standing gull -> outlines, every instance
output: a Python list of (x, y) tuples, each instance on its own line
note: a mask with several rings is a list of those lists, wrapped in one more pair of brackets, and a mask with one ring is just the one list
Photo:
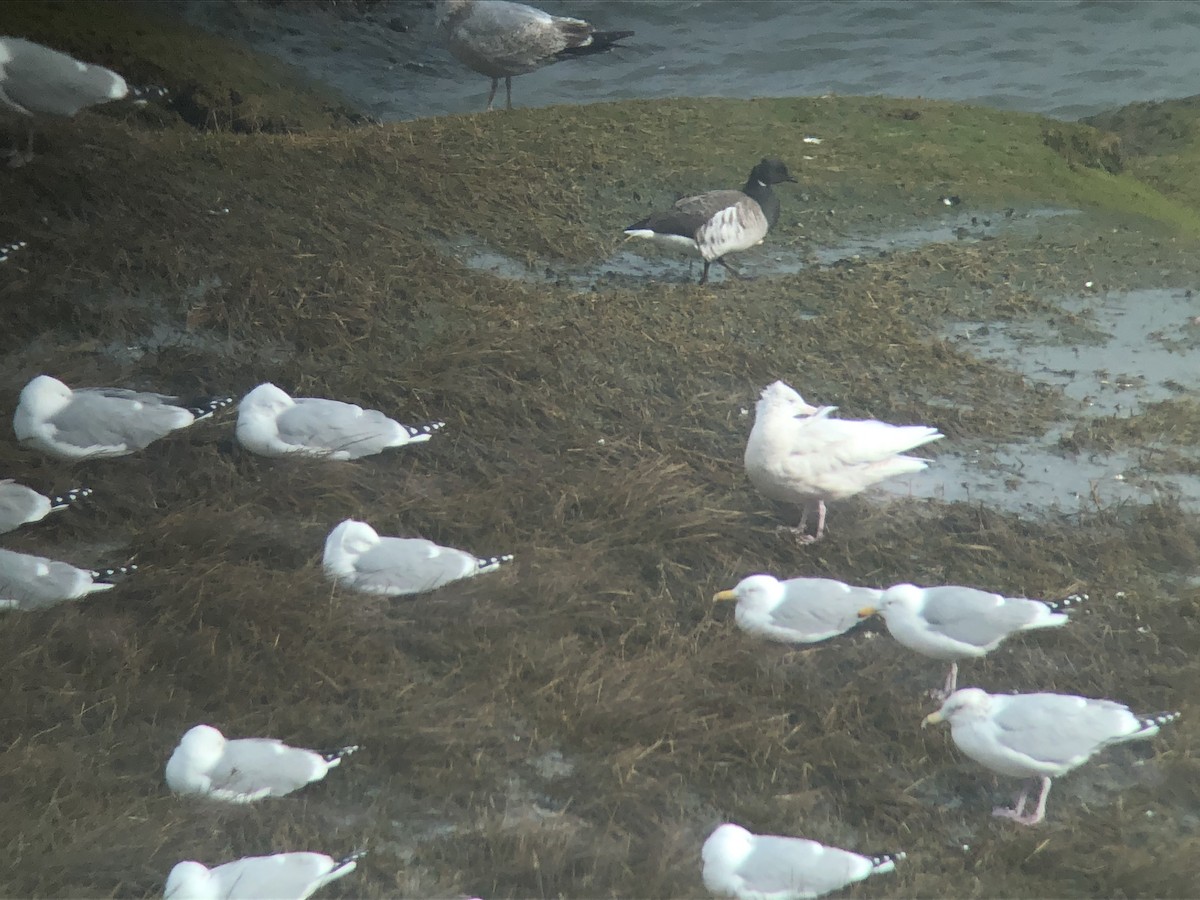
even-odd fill
[(45, 608), (62, 602), (79, 599), (95, 592), (110, 590), (115, 586), (112, 579), (137, 571), (136, 565), (96, 570), (79, 569), (66, 563), (36, 556), (0, 549), (0, 610), (20, 609), (25, 610)]
[(889, 632), (900, 644), (931, 658), (952, 661), (943, 691), (934, 695), (943, 700), (955, 691), (957, 685), (958, 659), (982, 657), (998, 647), (1007, 637), (1020, 631), (1062, 626), (1070, 620), (1064, 611), (1086, 599), (1086, 595), (1073, 595), (1057, 602), (1023, 598), (1013, 598), (968, 587), (950, 586), (922, 588), (909, 584), (899, 584), (885, 590), (877, 602), (862, 609), (860, 614), (864, 617), (878, 613), (883, 617)]
[[(954, 742), (965, 754), (998, 774), (1031, 779), (1022, 790), (1013, 808), (995, 808), (992, 814), (1025, 825), (1035, 825), (1043, 820), (1052, 778), (1073, 770), (1109, 745), (1155, 736), (1161, 726), (1176, 720), (1180, 713), (1172, 712), (1147, 717), (1135, 715), (1125, 706), (1115, 701), (1052, 693), (991, 695), (977, 688), (965, 688), (950, 695), (938, 711), (924, 718), (924, 725), (949, 721)], [(1040, 778), (1041, 790), (1034, 812), (1024, 813), (1029, 790)]]
[[(68, 55), (22, 38), (0, 36), (0, 102), (26, 116), (45, 114), (71, 117), (84, 107), (124, 98), (130, 92), (123, 77), (103, 67), (78, 61)], [(33, 158), (33, 129), (30, 125), (27, 151), (24, 155), (13, 149), (11, 164), (20, 165)]]
[(166, 881), (164, 900), (261, 900), (268, 897), (274, 900), (304, 900), (326, 885), (353, 872), (365, 851), (360, 851), (339, 860), (325, 854), (309, 852), (294, 852), (243, 858), (211, 868), (195, 861), (180, 862), (173, 867)]
[(0, 479), (0, 533), (11, 531), (24, 524), (40, 521), (52, 512), (62, 510), (91, 494), (91, 489), (81, 487), (71, 489), (60, 495), (47, 496), (9, 479)]
[(700, 254), (704, 261), (700, 285), (707, 283), (710, 265), (715, 261), (736, 276), (742, 277), (723, 257), (727, 254), (744, 250), (762, 242), (770, 229), (777, 223), (780, 213), (780, 204), (772, 189), (773, 184), (796, 181), (781, 160), (764, 158), (752, 170), (742, 190), (718, 190), (680, 199), (668, 210), (656, 212), (626, 228), (624, 233), (629, 236), (649, 239), (669, 245), (682, 246)]
[(356, 405), (335, 400), (316, 398), (293, 398), (272, 383), (264, 383), (252, 390), (239, 404), (236, 433), (240, 444), (256, 454), (273, 457), (297, 454), (322, 457), (335, 460), (351, 460), (379, 453), (386, 449), (430, 440), (431, 434), (445, 425), (440, 421), (415, 428), (401, 423), (376, 410), (365, 410)]
[(177, 406), (178, 397), (114, 388), (89, 388), (73, 390), (52, 376), (40, 375), (31, 380), (22, 391), (13, 424), (17, 438), (23, 444), (59, 458), (71, 461), (128, 455), (142, 449), (174, 430), (186, 427), (233, 402), (231, 397), (206, 397)]
[(735, 824), (727, 823), (716, 828), (705, 842), (702, 851), (704, 884), (713, 894), (747, 900), (802, 900), (819, 897), (874, 875), (892, 872), (896, 862), (905, 859), (905, 853), (882, 854), (871, 857), (824, 845), (804, 838), (754, 834)]
[[(921, 471), (929, 465), (926, 460), (899, 454), (943, 437), (935, 428), (924, 426), (897, 426), (873, 420), (847, 420), (831, 417), (836, 407), (813, 407), (785, 382), (777, 381), (763, 389), (744, 455), (745, 469), (750, 480), (760, 493), (771, 499), (799, 504), (803, 509), (799, 525), (792, 530), (803, 544), (819, 540), (823, 535), (826, 512), (825, 501), (848, 498), (887, 478)], [(812, 510), (818, 514), (815, 535), (806, 534), (807, 517)]]
[(781, 642), (805, 644), (823, 641), (843, 633), (858, 624), (860, 610), (866, 605), (877, 602), (883, 591), (873, 588), (851, 586), (833, 579), (819, 578), (797, 578), (781, 581), (769, 575), (759, 574), (742, 579), (733, 589), (719, 592), (713, 598), (714, 602), (736, 601), (735, 618), (737, 625), (747, 633)]
[(505, 78), (508, 109), (512, 110), (511, 77), (531, 72), (548, 64), (575, 57), (590, 55), (611, 49), (617, 41), (632, 36), (632, 31), (600, 32), (584, 20), (554, 16), (530, 6), (505, 0), (438, 0), (437, 24), (451, 53), (466, 66), (492, 78), (486, 110), (492, 110), (494, 98), (501, 77)]
[(268, 796), (282, 796), (324, 778), (329, 770), (339, 765), (344, 757), (356, 751), (358, 746), (347, 746), (331, 752), (294, 748), (274, 739), (256, 738), (227, 740), (215, 727), (198, 724), (185, 733), (166, 765), (166, 782), (171, 790), (180, 794), (197, 794), (225, 802), (242, 804), (256, 801)]
[(430, 591), (456, 580), (494, 571), (503, 563), (513, 560), (512, 555), (481, 558), (461, 550), (441, 546), (425, 539), (382, 537), (369, 525), (349, 518), (336, 526), (326, 538), (323, 557), (323, 567), (328, 577), (347, 588), (366, 593), (400, 596)]

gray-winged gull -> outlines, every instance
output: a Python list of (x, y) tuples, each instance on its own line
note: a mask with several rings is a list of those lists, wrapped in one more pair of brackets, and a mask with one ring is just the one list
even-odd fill
[[(968, 756), (998, 774), (1032, 779), (1022, 790), (1013, 808), (995, 808), (992, 814), (1026, 825), (1036, 825), (1044, 819), (1046, 802), (1052, 779), (1078, 767), (1107, 746), (1154, 736), (1161, 726), (1173, 721), (1181, 714), (1174, 712), (1145, 716), (1136, 715), (1126, 706), (1110, 700), (1051, 693), (992, 695), (976, 688), (964, 688), (950, 695), (938, 711), (924, 718), (924, 725), (949, 721), (954, 743)], [(1024, 813), (1029, 790), (1040, 778), (1041, 790), (1034, 812)]]
[[(0, 102), (26, 116), (41, 114), (72, 116), (85, 107), (126, 97), (130, 90), (122, 76), (106, 68), (81, 62), (66, 54), (22, 38), (0, 36)], [(29, 131), (28, 151), (24, 156), (13, 150), (13, 163), (19, 164), (33, 157), (33, 129)]]
[(181, 861), (173, 867), (166, 881), (164, 900), (261, 900), (304, 900), (326, 885), (353, 872), (365, 851), (359, 851), (340, 859), (313, 852), (293, 852), (254, 857), (246, 857), (210, 868), (196, 861)]
[(253, 738), (228, 740), (214, 726), (198, 725), (186, 732), (167, 763), (165, 774), (169, 789), (180, 794), (195, 794), (230, 803), (250, 803), (269, 796), (283, 796), (321, 779), (344, 758), (358, 749), (357, 745), (326, 752), (295, 748), (273, 739)]
[(82, 487), (74, 488), (57, 495), (44, 495), (33, 489), (9, 479), (0, 479), (0, 533), (11, 531), (24, 524), (40, 521), (52, 512), (62, 510), (91, 494), (91, 489)]
[(47, 375), (40, 375), (31, 380), (22, 391), (13, 422), (16, 435), (22, 444), (68, 461), (128, 455), (142, 449), (170, 432), (190, 425), (232, 402), (232, 397), (207, 397), (182, 404), (178, 397), (114, 388), (85, 388), (73, 390), (59, 380)]
[(236, 433), (240, 444), (255, 454), (271, 457), (299, 454), (338, 460), (351, 460), (379, 453), (386, 449), (427, 441), (445, 423), (437, 422), (416, 427), (405, 425), (376, 410), (365, 410), (354, 404), (322, 398), (293, 398), (272, 383), (264, 383), (249, 392), (239, 404)]
[(25, 610), (45, 608), (62, 602), (79, 599), (95, 592), (110, 590), (115, 586), (110, 580), (136, 571), (137, 566), (133, 565), (97, 570), (80, 569), (63, 562), (0, 548), (0, 610), (20, 609)]
[(801, 900), (819, 897), (874, 875), (892, 872), (896, 862), (906, 858), (903, 852), (868, 856), (824, 845), (805, 838), (754, 834), (736, 824), (726, 823), (716, 828), (705, 842), (702, 850), (703, 880), (709, 891), (720, 896), (734, 897), (740, 900)]
[[(944, 436), (929, 426), (897, 426), (873, 420), (847, 420), (831, 417), (836, 407), (812, 407), (786, 383), (778, 380), (762, 390), (744, 456), (745, 469), (752, 484), (767, 498), (803, 505), (799, 526), (792, 530), (803, 544), (819, 540), (824, 533), (825, 501), (848, 498), (887, 478), (920, 471), (928, 466), (928, 461), (899, 454)], [(815, 535), (805, 533), (807, 517), (814, 510), (818, 515)]]
[(752, 169), (742, 190), (716, 190), (680, 199), (669, 209), (657, 212), (627, 227), (624, 232), (627, 236), (649, 239), (659, 243), (687, 248), (699, 254), (703, 260), (703, 269), (699, 284), (707, 283), (710, 265), (715, 261), (736, 276), (742, 277), (724, 258), (727, 254), (742, 251), (761, 243), (780, 216), (780, 203), (771, 185), (796, 181), (781, 160), (764, 158)]
[(853, 586), (828, 578), (797, 578), (781, 581), (770, 575), (758, 574), (743, 579), (732, 589), (714, 594), (713, 602), (736, 601), (735, 618), (737, 625), (747, 633), (786, 643), (815, 643), (841, 634), (858, 624), (863, 607), (877, 602), (882, 593), (879, 589)]
[(943, 699), (953, 693), (957, 685), (958, 659), (981, 657), (995, 649), (1009, 636), (1017, 632), (1064, 625), (1070, 620), (1064, 611), (1087, 599), (1086, 595), (1073, 595), (1060, 601), (1008, 597), (969, 587), (945, 586), (923, 588), (908, 584), (899, 584), (885, 590), (876, 603), (866, 606), (859, 614), (865, 617), (878, 613), (897, 642), (929, 658), (952, 661), (944, 687), (938, 696)]
[(505, 0), (438, 0), (437, 22), (449, 50), (461, 63), (493, 79), (486, 109), (492, 111), (494, 98), (501, 77), (505, 78), (508, 109), (512, 109), (511, 82), (513, 76), (529, 73), (548, 64), (570, 58), (602, 52), (612, 48), (618, 40), (634, 35), (632, 31), (601, 32), (584, 20), (554, 16), (530, 6)]
[(366, 593), (400, 596), (430, 591), (457, 580), (495, 571), (501, 564), (513, 560), (512, 554), (482, 558), (458, 549), (442, 546), (427, 540), (414, 538), (382, 537), (367, 523), (348, 518), (336, 526), (326, 538), (323, 556), (323, 568), (329, 578), (348, 588)]

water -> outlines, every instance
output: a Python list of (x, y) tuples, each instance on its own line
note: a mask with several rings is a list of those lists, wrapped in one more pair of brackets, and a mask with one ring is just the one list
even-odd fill
[[(684, 0), (544, 0), (537, 5), (551, 13), (584, 17), (603, 29), (635, 29), (628, 45), (598, 58), (569, 61), (514, 79), (514, 102), (518, 107), (640, 98), (795, 96), (870, 94), (963, 101), (1072, 119), (1140, 100), (1161, 100), (1195, 94), (1200, 83), (1200, 4), (1172, 2), (925, 2), (921, 0), (879, 0), (875, 2), (688, 2)], [(432, 4), (381, 2), (363, 14), (209, 0), (173, 0), (176, 15), (302, 67), (312, 77), (338, 89), (363, 110), (385, 121), (482, 110), (489, 86), (488, 79), (463, 67), (439, 45)]]

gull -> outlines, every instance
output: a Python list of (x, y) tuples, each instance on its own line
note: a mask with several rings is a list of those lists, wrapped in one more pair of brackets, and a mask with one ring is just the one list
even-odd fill
[(405, 425), (376, 410), (365, 410), (356, 405), (335, 400), (316, 398), (293, 398), (272, 383), (264, 383), (250, 391), (239, 404), (236, 432), (239, 443), (254, 453), (269, 457), (278, 457), (293, 454), (322, 457), (335, 460), (351, 460), (379, 453), (386, 449), (429, 440), (434, 432), (444, 427), (443, 421), (416, 427)]
[(770, 575), (758, 574), (743, 579), (732, 589), (719, 592), (713, 596), (713, 602), (736, 601), (735, 618), (737, 625), (747, 633), (781, 642), (808, 644), (826, 640), (843, 633), (860, 622), (859, 612), (867, 603), (876, 603), (883, 592), (875, 588), (851, 586), (836, 580), (824, 578), (797, 578), (781, 581)]
[(867, 856), (821, 844), (805, 838), (754, 834), (736, 824), (726, 823), (716, 828), (705, 842), (702, 851), (704, 884), (713, 894), (747, 900), (801, 900), (819, 897), (874, 875), (893, 872), (896, 862), (906, 858), (903, 852)]
[(715, 261), (738, 278), (742, 275), (723, 258), (727, 254), (744, 250), (761, 243), (780, 216), (780, 203), (770, 186), (785, 182), (796, 182), (783, 162), (777, 159), (763, 158), (751, 171), (742, 190), (716, 190), (680, 199), (669, 209), (657, 212), (627, 227), (624, 232), (628, 236), (648, 239), (664, 244), (683, 247), (700, 254), (704, 263), (699, 285), (707, 283), (710, 265)]
[(619, 40), (632, 36), (632, 31), (599, 32), (589, 23), (581, 19), (553, 16), (534, 7), (504, 0), (439, 0), (436, 21), (450, 51), (462, 64), (493, 79), (486, 109), (492, 111), (494, 98), (501, 76), (505, 79), (508, 109), (512, 110), (511, 89), (512, 77), (531, 72), (546, 65), (566, 59), (594, 54), (611, 49)]
[[(999, 774), (1029, 779), (1012, 808), (997, 807), (992, 814), (1025, 825), (1036, 825), (1044, 819), (1046, 802), (1052, 779), (1078, 767), (1107, 746), (1151, 737), (1181, 714), (1176, 711), (1148, 716), (1135, 715), (1129, 708), (1115, 701), (1054, 693), (992, 695), (976, 688), (965, 688), (952, 693), (938, 710), (925, 718), (923, 725), (949, 722), (954, 743), (968, 756)], [(1023, 812), (1031, 787), (1040, 779), (1041, 789), (1036, 808), (1030, 813)]]
[(95, 570), (80, 569), (66, 563), (42, 557), (0, 549), (0, 610), (28, 610), (46, 608), (62, 602), (79, 599), (93, 593), (112, 589), (115, 585), (113, 579), (136, 572), (137, 566), (133, 565)]
[(1006, 638), (1017, 632), (1065, 625), (1070, 620), (1065, 611), (1087, 599), (1087, 595), (1072, 595), (1060, 601), (1008, 597), (969, 587), (949, 586), (923, 588), (908, 584), (899, 584), (886, 589), (876, 603), (861, 609), (860, 616), (882, 615), (890, 634), (901, 644), (931, 658), (952, 661), (943, 690), (936, 697), (943, 699), (953, 693), (957, 685), (958, 659), (982, 657), (998, 647)]
[[(84, 107), (125, 98), (130, 91), (122, 76), (106, 68), (81, 62), (66, 54), (22, 38), (0, 36), (0, 103), (28, 117), (43, 114), (72, 117)], [(19, 166), (33, 159), (33, 129), (30, 125), (27, 153), (22, 154), (15, 149), (11, 153), (10, 165)]]
[(268, 897), (274, 900), (305, 900), (324, 886), (351, 873), (366, 851), (358, 851), (339, 860), (322, 853), (293, 852), (254, 857), (246, 857), (211, 868), (195, 861), (183, 861), (173, 867), (166, 881), (164, 900), (261, 900)]
[(52, 512), (62, 510), (90, 495), (93, 490), (83, 487), (73, 488), (59, 495), (44, 495), (11, 479), (0, 479), (0, 533), (11, 531), (24, 524), (40, 521)]
[(284, 796), (310, 783), (322, 780), (331, 769), (341, 764), (342, 759), (359, 749), (356, 745), (325, 752), (291, 747), (278, 740), (261, 738), (227, 739), (214, 727), (201, 723), (185, 733), (166, 765), (166, 782), (172, 791), (179, 794), (195, 794), (230, 803), (241, 804), (253, 802), (268, 796)]
[(114, 388), (86, 388), (73, 390), (57, 379), (47, 375), (38, 375), (23, 388), (13, 422), (16, 435), (22, 445), (35, 448), (55, 457), (72, 461), (130, 455), (174, 430), (186, 427), (232, 402), (232, 397), (206, 397), (181, 405), (178, 397)]
[(348, 518), (335, 527), (328, 536), (324, 546), (323, 567), (329, 579), (359, 592), (396, 596), (410, 595), (433, 590), (453, 581), (495, 571), (501, 564), (513, 560), (512, 554), (483, 558), (457, 549), (441, 546), (425, 539), (382, 537), (367, 523)]
[[(897, 426), (873, 420), (847, 420), (831, 417), (836, 407), (814, 407), (804, 402), (799, 393), (780, 380), (762, 390), (743, 459), (749, 480), (764, 497), (799, 504), (803, 510), (798, 527), (791, 529), (801, 543), (811, 543), (823, 537), (826, 512), (825, 501), (848, 498), (889, 477), (922, 471), (929, 464), (926, 460), (899, 454), (943, 437), (935, 428), (920, 425)], [(807, 517), (812, 510), (818, 514), (815, 535), (806, 534)]]

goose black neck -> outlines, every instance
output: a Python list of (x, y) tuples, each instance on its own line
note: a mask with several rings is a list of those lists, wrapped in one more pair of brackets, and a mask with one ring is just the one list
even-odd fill
[(760, 206), (766, 218), (770, 228), (774, 228), (780, 215), (780, 204), (771, 186), (758, 181), (752, 174), (743, 188), (743, 193), (755, 200)]

